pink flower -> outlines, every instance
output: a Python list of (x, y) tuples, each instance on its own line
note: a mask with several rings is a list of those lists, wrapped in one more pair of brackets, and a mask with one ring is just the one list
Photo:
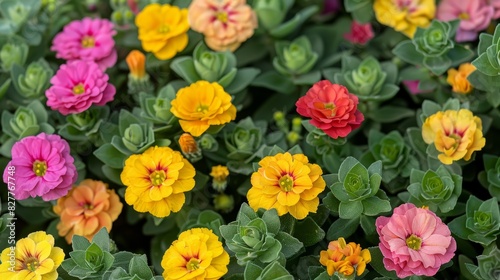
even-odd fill
[(140, 12), (140, 10), (138, 6), (138, 0), (127, 0), (127, 3), (132, 12), (136, 15)]
[(370, 23), (362, 24), (361, 24), (356, 21), (352, 21), (351, 26), (350, 32), (345, 34), (344, 33), (344, 38), (350, 42), (354, 44), (358, 44), (363, 45), (365, 44), (374, 37), (374, 33), (373, 31)]
[[(46, 201), (54, 200), (66, 195), (77, 179), (77, 173), (73, 158), (70, 154), (70, 148), (67, 142), (58, 135), (49, 135), (42, 133), (38, 135), (26, 137), (15, 143), (12, 149), (12, 159), (5, 169), (3, 176), (3, 180), (6, 184), (9, 182), (15, 182), (15, 188), (9, 188), (17, 200), (21, 200), (31, 197), (41, 197)], [(10, 166), (15, 168), (13, 172), (9, 173)]]
[(67, 64), (61, 65), (55, 76), (51, 80), (52, 86), (46, 91), (47, 103), (53, 110), (57, 110), (64, 115), (80, 113), (88, 109), (93, 104), (101, 106), (112, 100), (113, 100), (116, 90), (114, 86), (108, 83), (108, 75), (101, 70), (96, 63), (83, 61), (74, 61)]
[(395, 270), (398, 277), (403, 278), (414, 275), (434, 276), (442, 265), (448, 262), (453, 258), (456, 247), (456, 240), (452, 237), (448, 226), (441, 221), (433, 212), (423, 208), (417, 208), (414, 204), (406, 203), (394, 209), (394, 214), (390, 217), (378, 217), (376, 221), (376, 226), (380, 241), (379, 247), (384, 257), (383, 261), (384, 265), (387, 270)]
[(419, 89), (418, 86), (420, 81), (418, 80), (406, 80), (402, 81), (403, 84), (409, 93), (415, 95), (423, 93), (427, 93), (431, 91), (424, 91)]
[(324, 2), (322, 14), (328, 14), (335, 13), (341, 10), (341, 4), (340, 0), (324, 0)]
[(301, 97), (296, 103), (297, 111), (301, 116), (313, 118), (309, 122), (316, 127), (324, 131), (326, 134), (335, 139), (339, 137), (345, 137), (353, 130), (359, 127), (364, 119), (363, 115), (357, 108), (358, 100), (357, 96), (348, 92), (347, 88), (338, 84), (333, 84), (327, 80), (322, 80), (313, 85), (308, 91), (305, 96)]
[(91, 61), (96, 62), (103, 71), (116, 63), (117, 55), (115, 48), (115, 43), (112, 36), (116, 34), (113, 23), (105, 19), (99, 19), (83, 18), (85, 19), (73, 21), (65, 26), (63, 30), (55, 36), (51, 50), (56, 52), (56, 57), (64, 59), (68, 61), (79, 60)]
[(456, 19), (460, 19), (460, 24), (455, 38), (457, 42), (472, 41), (477, 39), (479, 32), (486, 29), (492, 20), (494, 12), (494, 8), (486, 3), (485, 0), (470, 0), (466, 1), (448, 0), (442, 0), (438, 7), (437, 14), (437, 19), (444, 21), (448, 21)]
[(500, 18), (500, 0), (484, 0), (488, 6), (492, 6), (494, 8), (494, 12), (493, 19), (496, 19)]

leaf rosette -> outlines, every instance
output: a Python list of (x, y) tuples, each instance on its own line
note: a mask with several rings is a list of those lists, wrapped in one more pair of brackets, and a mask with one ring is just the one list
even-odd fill
[(485, 169), (479, 173), (479, 180), (482, 185), (487, 188), (491, 196), (497, 198), (497, 200), (500, 200), (500, 157), (488, 154), (483, 154), (483, 160)]
[(276, 70), (283, 75), (288, 76), (295, 76), (307, 73), (313, 68), (318, 58), (318, 54), (313, 51), (311, 43), (306, 36), (302, 36), (291, 42), (287, 41), (280, 41), (276, 42), (275, 47), (277, 56), (273, 59), (273, 65)]

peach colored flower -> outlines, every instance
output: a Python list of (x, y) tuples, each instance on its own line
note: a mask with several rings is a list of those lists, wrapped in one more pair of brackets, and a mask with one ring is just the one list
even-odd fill
[(123, 205), (114, 190), (108, 189), (106, 184), (101, 181), (87, 179), (82, 181), (79, 185), (75, 187), (65, 196), (57, 200), (57, 205), (54, 206), (54, 211), (61, 219), (57, 226), (58, 232), (60, 236), (64, 236), (67, 242), (71, 245), (73, 234), (83, 236), (90, 241), (97, 232), (104, 227), (109, 231), (111, 230), (113, 221), (117, 219), (122, 210)]
[(448, 75), (447, 80), (448, 84), (452, 86), (452, 90), (457, 93), (464, 94), (470, 93), (473, 89), (471, 84), (467, 78), (470, 74), (476, 70), (475, 66), (470, 63), (464, 63), (459, 66), (458, 70), (453, 68), (448, 70)]
[(337, 240), (331, 241), (328, 246), (328, 250), (324, 250), (320, 252), (320, 262), (322, 265), (327, 267), (327, 272), (331, 277), (336, 271), (339, 276), (349, 278), (355, 275), (360, 276), (366, 270), (366, 264), (371, 261), (371, 255), (368, 249), (361, 249), (360, 245), (353, 242), (346, 243), (344, 238), (341, 237)]
[(206, 44), (212, 49), (218, 51), (222, 51), (227, 50), (234, 51), (245, 41), (252, 36), (258, 24), (256, 15), (250, 6), (246, 4), (246, 0), (193, 0), (189, 7), (188, 18), (192, 29), (204, 35)]

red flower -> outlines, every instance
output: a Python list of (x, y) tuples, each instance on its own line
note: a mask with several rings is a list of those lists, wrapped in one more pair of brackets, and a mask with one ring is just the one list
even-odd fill
[(363, 45), (365, 44), (374, 37), (374, 33), (370, 24), (371, 23), (361, 24), (355, 21), (353, 21), (351, 25), (350, 33), (344, 34), (344, 38), (350, 42), (354, 44), (358, 44)]
[(301, 97), (296, 103), (297, 111), (300, 115), (311, 118), (310, 123), (322, 130), (328, 135), (336, 140), (339, 137), (345, 137), (353, 130), (359, 127), (364, 119), (363, 115), (357, 108), (358, 100), (357, 96), (348, 92), (347, 88), (338, 84), (333, 84), (327, 80), (322, 80), (313, 85), (308, 91), (305, 96)]

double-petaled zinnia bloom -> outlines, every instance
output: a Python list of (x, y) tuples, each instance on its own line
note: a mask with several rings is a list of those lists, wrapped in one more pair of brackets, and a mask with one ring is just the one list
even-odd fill
[(137, 50), (133, 50), (127, 55), (126, 60), (126, 62), (129, 68), (131, 77), (138, 80), (143, 79), (146, 75), (145, 66), (145, 62), (146, 58), (145, 55), (141, 52)]
[(470, 63), (464, 63), (459, 66), (458, 70), (453, 68), (448, 70), (448, 75), (447, 80), (448, 84), (452, 86), (452, 90), (456, 93), (465, 94), (470, 93), (473, 89), (473, 87), (467, 78), (470, 74), (476, 70), (475, 66)]
[(101, 181), (87, 179), (82, 181), (79, 185), (71, 189), (67, 195), (57, 200), (57, 204), (54, 208), (54, 212), (61, 217), (57, 227), (59, 235), (64, 237), (68, 243), (71, 243), (73, 235), (79, 235), (84, 237), (91, 241), (93, 237), (101, 228), (105, 227), (108, 232), (111, 230), (113, 221), (117, 219), (122, 210), (123, 205), (114, 190), (109, 190), (106, 184)]
[(125, 162), (125, 166), (121, 174), (121, 180), (126, 187), (125, 196), (126, 203), (133, 206), (134, 210), (141, 213), (148, 212), (157, 217), (164, 217), (169, 216), (171, 212), (178, 212), (182, 207), (185, 202), (185, 192), (192, 190), (195, 184), (195, 168), (177, 151), (175, 151), (168, 147), (159, 147), (155, 146), (148, 149), (142, 154), (135, 154), (130, 156)]
[(196, 280), (202, 279), (209, 280), (214, 280), (219, 279), (228, 272), (227, 266), (229, 263), (229, 254), (223, 248), (223, 244), (219, 241), (217, 236), (210, 230), (206, 228), (195, 228), (184, 231), (180, 234), (178, 239), (174, 241), (164, 255), (161, 264), (164, 270), (163, 274), (164, 280), (171, 280), (178, 279), (187, 280), (191, 279)]
[(183, 131), (190, 133), (193, 136), (197, 137), (204, 133), (211, 125), (220, 125), (228, 123), (236, 118), (236, 108), (231, 102), (231, 95), (224, 91), (224, 88), (215, 82), (211, 83), (204, 81), (197, 81), (189, 86), (180, 89), (177, 93), (175, 99), (171, 101), (171, 112), (179, 119), (179, 123)]
[(60, 266), (65, 256), (64, 251), (58, 247), (54, 247), (54, 237), (43, 231), (38, 231), (29, 234), (27, 238), (23, 238), (17, 241), (15, 248), (9, 247), (3, 250), (1, 254), (0, 275), (0, 279), (10, 280), (13, 279), (56, 280), (58, 277), (57, 268)]
[(164, 60), (172, 58), (179, 52), (185, 49), (188, 43), (188, 37), (187, 32), (189, 29), (189, 25), (187, 17), (188, 9), (180, 9), (176, 6), (172, 6), (168, 4), (162, 5), (154, 3), (148, 5), (136, 16), (135, 23), (138, 29), (138, 39), (141, 41), (142, 47), (145, 51), (151, 52), (159, 59)]
[(435, 15), (436, 10), (435, 1), (433, 0), (375, 0), (373, 7), (377, 20), (383, 24), (389, 26), (411, 38), (412, 38), (418, 26), (419, 27), (426, 28)]
[(483, 136), (481, 119), (473, 114), (469, 109), (461, 109), (457, 111), (455, 110), (440, 111), (428, 117), (425, 121), (422, 127), (422, 136), (424, 141), (428, 144), (434, 143), (435, 147), (440, 153), (437, 158), (444, 164), (450, 164), (461, 159), (469, 161), (474, 151), (480, 151), (485, 145), (485, 139)]
[(194, 0), (189, 7), (189, 11), (188, 15), (190, 24), (192, 29), (204, 35), (206, 44), (212, 49), (218, 51), (223, 51), (227, 50), (234, 51), (244, 42), (253, 35), (254, 31), (258, 24), (257, 17), (255, 13), (250, 6), (246, 4), (246, 0)]
[(337, 240), (329, 242), (328, 250), (324, 250), (320, 252), (320, 263), (327, 267), (327, 273), (331, 276), (336, 272), (341, 278), (353, 276), (354, 273), (359, 276), (365, 271), (367, 262), (368, 264), (371, 260), (371, 255), (368, 249), (364, 249), (362, 250), (360, 245), (353, 242), (347, 244), (344, 238), (342, 237)]
[(213, 178), (212, 183), (213, 181), (213, 188), (218, 191), (221, 192), (225, 190), (227, 183), (227, 178), (229, 175), (229, 171), (227, 167), (222, 165), (212, 166), (211, 172), (209, 175)]
[(247, 197), (250, 207), (257, 211), (260, 207), (268, 210), (273, 208), (277, 210), (279, 217), (289, 212), (295, 219), (304, 219), (310, 212), (315, 213), (319, 204), (319, 200), (318, 196), (325, 188), (326, 184), (321, 175), (323, 173), (319, 165), (309, 163), (308, 158), (302, 154), (298, 154), (292, 155), (288, 152), (284, 153), (279, 153), (274, 156), (268, 156), (263, 158), (259, 163), (259, 170), (251, 175), (251, 182), (252, 186), (247, 193)]

